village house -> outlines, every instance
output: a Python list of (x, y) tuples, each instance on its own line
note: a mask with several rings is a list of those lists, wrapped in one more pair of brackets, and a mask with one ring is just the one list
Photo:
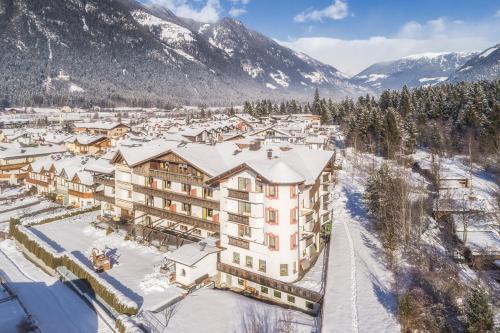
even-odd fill
[(119, 139), (124, 137), (130, 129), (129, 126), (120, 122), (90, 122), (88, 123), (75, 123), (74, 133), (78, 134), (85, 133), (96, 136), (104, 136), (108, 138), (113, 141), (113, 144)]
[(87, 155), (98, 156), (104, 154), (111, 145), (111, 141), (108, 137), (101, 135), (93, 135), (81, 134), (66, 140), (66, 146), (68, 150), (76, 154), (83, 155)]

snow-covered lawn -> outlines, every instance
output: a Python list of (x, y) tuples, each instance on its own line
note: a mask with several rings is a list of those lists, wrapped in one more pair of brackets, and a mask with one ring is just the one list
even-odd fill
[(294, 283), (296, 285), (313, 291), (320, 292), (323, 284), (323, 271), (324, 253), (325, 249), (323, 249), (317, 259), (315, 263), (305, 275), (302, 279)]
[[(286, 318), (290, 320), (294, 324), (296, 333), (309, 333), (314, 331), (315, 318), (298, 311), (288, 310), (281, 307), (264, 303), (229, 291), (225, 291), (208, 289), (202, 289), (189, 295), (176, 305), (174, 314), (165, 332), (186, 332), (207, 333), (242, 332), (241, 322), (243, 317), (251, 318), (256, 311), (262, 314), (261, 319), (282, 318), (287, 314)], [(160, 312), (157, 316), (162, 324), (164, 320)]]
[[(40, 201), (40, 199), (35, 197), (30, 197), (25, 200), (16, 201), (14, 204), (8, 206), (9, 210), (5, 211), (5, 207), (0, 208), (4, 210), (4, 213), (0, 212), (0, 226), (9, 222), (11, 218), (21, 218), (25, 216), (30, 216), (49, 209), (55, 209), (61, 206), (49, 200)], [(12, 205), (15, 205), (13, 210)]]
[[(8, 285), (19, 298), (38, 324), (42, 332), (88, 333), (103, 332), (113, 332), (79, 296), (56, 278), (48, 275), (24, 257), (11, 240), (0, 241), (0, 274), (8, 281)], [(0, 326), (1, 332), (17, 332), (8, 327)], [(2, 307), (0, 311), (0, 325), (2, 324), (2, 310), (9, 310)], [(21, 315), (17, 312), (13, 312), (12, 315)], [(17, 311), (11, 308), (12, 311)]]
[(107, 254), (112, 258), (112, 269), (98, 275), (131, 299), (137, 302), (142, 309), (155, 309), (172, 299), (182, 294), (183, 290), (169, 283), (167, 276), (159, 273), (159, 268), (162, 262), (164, 254), (155, 248), (141, 245), (134, 241), (125, 241), (123, 235), (115, 233), (106, 236), (106, 230), (96, 229), (90, 223), (95, 221), (99, 212), (92, 212), (58, 221), (36, 226), (30, 229), (37, 235), (59, 252), (69, 251), (81, 261), (91, 267), (90, 257), (92, 248), (105, 249)]
[(395, 312), (397, 305), (396, 297), (391, 291), (391, 284), (393, 280), (393, 274), (384, 264), (381, 244), (370, 229), (370, 222), (362, 205), (362, 195), (364, 191), (363, 178), (356, 176), (352, 177), (350, 172), (354, 169), (348, 157), (343, 164), (343, 170), (338, 172), (338, 183), (335, 189), (334, 197), (333, 222), (326, 287), (324, 299), (323, 312), (322, 332), (400, 332), (400, 327)]

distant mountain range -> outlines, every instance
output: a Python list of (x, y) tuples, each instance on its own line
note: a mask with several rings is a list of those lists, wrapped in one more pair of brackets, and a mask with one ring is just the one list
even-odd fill
[(400, 89), (404, 83), (411, 87), (435, 84), (446, 81), (490, 79), (499, 77), (499, 52), (498, 45), (479, 54), (459, 53), (425, 54), (372, 65), (351, 79), (334, 67), (282, 46), (266, 36), (247, 28), (237, 20), (225, 18), (212, 25), (178, 17), (166, 8), (152, 5), (146, 6), (134, 0), (0, 0), (0, 101), (7, 99), (13, 104), (41, 103), (48, 98), (63, 103), (82, 100), (91, 101), (110, 100), (120, 104), (140, 104), (146, 101), (169, 101), (176, 104), (239, 104), (246, 100), (269, 98), (275, 100), (292, 99), (309, 100), (317, 87), (323, 97), (357, 96), (372, 92), (379, 93), (384, 89)]
[(323, 96), (339, 97), (347, 95), (365, 94), (368, 90), (355, 85), (337, 69), (282, 46), (266, 36), (246, 28), (240, 21), (226, 18), (214, 24), (206, 24), (178, 17), (163, 7), (144, 5), (132, 0), (0, 0), (0, 95), (7, 95), (14, 100), (29, 100), (38, 95), (89, 96), (106, 99), (136, 101), (146, 99), (161, 99), (183, 104), (240, 103), (244, 100), (261, 98), (284, 99), (310, 99), (315, 88), (319, 88)]
[(351, 78), (351, 83), (370, 89), (378, 94), (387, 89), (399, 90), (404, 84), (411, 88), (434, 85), (442, 83), (451, 83), (463, 81), (467, 81), (492, 80), (500, 78), (500, 44), (479, 53), (469, 52), (426, 53), (408, 56), (397, 60), (378, 63), (372, 65)]
[(500, 78), (500, 43), (487, 49), (471, 58), (449, 77), (449, 82), (471, 81), (486, 80), (494, 80)]
[(411, 87), (418, 87), (426, 85), (431, 85), (446, 81), (450, 75), (454, 73), (473, 57), (475, 53), (460, 53), (452, 52), (450, 53), (427, 53), (408, 56), (394, 61), (390, 61), (373, 64), (358, 74), (351, 78), (352, 83), (370, 88), (374, 91), (379, 93), (387, 89), (400, 89), (404, 85)]

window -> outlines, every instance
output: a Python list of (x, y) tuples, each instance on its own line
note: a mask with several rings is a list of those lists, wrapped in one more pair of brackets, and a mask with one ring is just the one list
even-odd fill
[(204, 197), (207, 198), (207, 197), (209, 198), (213, 197), (213, 190), (210, 188), (204, 188)]
[(170, 189), (171, 187), (171, 181), (165, 180), (163, 180), (163, 189)]
[(242, 279), (238, 279), (238, 285), (243, 286), (244, 286), (244, 280)]
[(281, 299), (281, 292), (276, 290), (274, 290), (274, 297)]
[(259, 271), (264, 272), (266, 272), (266, 261), (264, 260), (259, 260)]
[(160, 162), (160, 168), (168, 171), (169, 169), (169, 162)]
[(267, 188), (267, 197), (269, 198), (273, 198), (277, 199), (278, 197), (278, 186), (274, 185), (268, 185)]
[(238, 201), (238, 213), (241, 215), (247, 214), (251, 214), (251, 204), (248, 202)]
[(179, 167), (179, 172), (182, 173), (186, 173), (188, 168), (187, 164), (179, 164), (178, 169)]
[(251, 237), (251, 230), (249, 226), (243, 225), (238, 225), (238, 236), (241, 237)]
[(191, 211), (191, 205), (187, 203), (183, 203), (182, 206), (182, 210), (187, 213), (190, 213)]
[(291, 295), (287, 295), (287, 301), (290, 303), (295, 303), (295, 297)]
[(251, 268), (253, 267), (253, 258), (249, 256), (246, 256), (246, 267)]
[(297, 222), (297, 208), (295, 207), (290, 210), (290, 224), (296, 224)]
[(145, 223), (146, 225), (150, 225), (152, 222), (151, 218), (150, 216), (146, 216), (145, 219)]
[(186, 272), (185, 269), (182, 269), (181, 272), (181, 276), (186, 276)]
[(168, 208), (170, 207), (172, 203), (171, 200), (167, 199), (163, 199), (163, 206), (164, 208)]
[(233, 263), (240, 264), (240, 254), (236, 252), (233, 252)]
[(213, 217), (213, 209), (207, 209), (207, 216), (209, 217)]
[(295, 233), (290, 236), (290, 249), (293, 250), (297, 248), (297, 233)]
[(274, 234), (269, 234), (268, 237), (268, 246), (270, 250), (274, 250), (275, 251), (279, 250), (279, 240), (278, 236), (272, 235)]
[(251, 189), (251, 180), (247, 178), (242, 177), (238, 177), (238, 190), (243, 191), (250, 191)]
[(305, 304), (306, 308), (310, 310), (313, 310), (314, 308), (314, 304), (312, 302), (306, 301)]
[(272, 224), (278, 224), (278, 211), (270, 208), (267, 208), (266, 221), (267, 223)]
[(280, 276), (288, 276), (288, 264), (281, 264), (280, 267)]
[(261, 289), (261, 293), (266, 294), (268, 294), (268, 288), (263, 286), (261, 286), (260, 291)]
[(188, 193), (190, 192), (191, 188), (192, 187), (188, 184), (182, 184), (182, 191)]
[(152, 196), (147, 196), (146, 199), (146, 205), (149, 206), (154, 207), (154, 197)]
[(290, 198), (296, 198), (297, 196), (297, 187), (295, 185), (291, 185), (293, 186), (290, 186)]
[(181, 225), (180, 228), (181, 231), (187, 231), (188, 229), (188, 227), (184, 225)]
[(194, 235), (201, 236), (201, 230), (199, 229), (194, 229), (192, 232)]
[(263, 185), (260, 181), (256, 181), (255, 186), (255, 191), (259, 193), (262, 193), (263, 191)]

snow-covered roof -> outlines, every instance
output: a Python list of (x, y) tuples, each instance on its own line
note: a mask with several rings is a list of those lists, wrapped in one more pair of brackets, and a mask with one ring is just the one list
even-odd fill
[(75, 123), (75, 127), (79, 128), (96, 129), (110, 130), (115, 128), (121, 125), (125, 126), (129, 127), (128, 126), (122, 123), (118, 122), (89, 122), (87, 123), (83, 122), (81, 123)]
[(186, 244), (172, 252), (167, 254), (166, 258), (175, 262), (188, 266), (193, 266), (208, 255), (222, 250), (215, 245), (215, 240), (207, 238), (197, 243)]

